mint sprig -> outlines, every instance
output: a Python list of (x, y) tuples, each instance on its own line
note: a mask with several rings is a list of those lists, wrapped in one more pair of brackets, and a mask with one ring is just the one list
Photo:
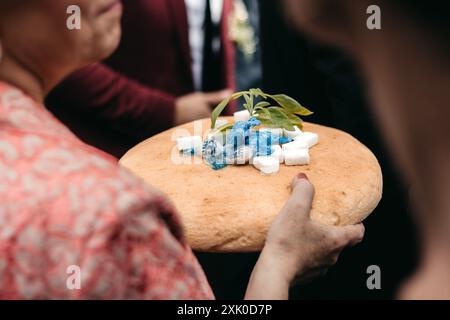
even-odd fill
[[(261, 89), (249, 89), (251, 90), (238, 92), (223, 100), (213, 111), (211, 117), (211, 127), (214, 128), (217, 119), (229, 103), (234, 100), (244, 97), (245, 102), (243, 106), (250, 114), (252, 116), (257, 118), (264, 126), (272, 128), (283, 128), (292, 131), (296, 125), (302, 130), (302, 121), (299, 116), (308, 116), (314, 114), (294, 99), (286, 95), (282, 94), (271, 95), (263, 92)], [(256, 105), (254, 101), (260, 101), (256, 103)]]

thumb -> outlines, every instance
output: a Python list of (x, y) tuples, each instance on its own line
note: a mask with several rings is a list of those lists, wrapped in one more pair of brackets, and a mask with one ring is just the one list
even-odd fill
[(287, 204), (296, 208), (295, 211), (303, 215), (309, 215), (315, 191), (314, 187), (309, 181), (307, 177), (304, 173), (300, 173), (293, 179), (292, 186), (292, 192)]
[(218, 91), (213, 92), (203, 93), (205, 101), (209, 104), (211, 105), (215, 105), (219, 103), (223, 100), (229, 97), (232, 93), (232, 91), (228, 89), (224, 90)]

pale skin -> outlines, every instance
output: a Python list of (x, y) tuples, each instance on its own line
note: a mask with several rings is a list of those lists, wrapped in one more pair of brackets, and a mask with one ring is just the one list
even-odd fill
[[(14, 0), (1, 0), (0, 5), (0, 40), (2, 44), (3, 57), (0, 62), (0, 80), (8, 82), (23, 90), (38, 102), (43, 102), (47, 93), (69, 73), (82, 66), (105, 58), (112, 53), (119, 43), (121, 6), (114, 6), (114, 0), (77, 0), (76, 4), (80, 6), (83, 17), (83, 29), (74, 33), (65, 29), (66, 7), (73, 4), (73, 0), (27, 0), (19, 3)], [(309, 215), (314, 194), (314, 188), (305, 175), (301, 174), (292, 181), (292, 195), (270, 228), (265, 246), (252, 274), (246, 294), (246, 299), (287, 299), (289, 287), (298, 282), (306, 281), (323, 273), (337, 261), (340, 252), (347, 246), (356, 244), (362, 240), (365, 228), (361, 225), (339, 227), (327, 226), (311, 220)], [(224, 98), (230, 92), (221, 92), (210, 94), (196, 94), (183, 98), (179, 108), (185, 108), (192, 103), (200, 105), (203, 110), (196, 113), (200, 117), (206, 116), (206, 108)], [(52, 48), (52, 50), (43, 50), (39, 48)], [(188, 121), (185, 117), (178, 121)], [(39, 30), (34, 27), (40, 25)]]
[(419, 267), (409, 280), (400, 289), (398, 297), (404, 299), (450, 299), (450, 198), (447, 193), (450, 188), (450, 127), (447, 122), (450, 117), (449, 101), (450, 67), (448, 61), (448, 43), (447, 39), (425, 22), (421, 22), (408, 11), (407, 2), (401, 7), (394, 7), (390, 1), (377, 1), (382, 11), (382, 31), (369, 31), (366, 27), (366, 8), (373, 3), (369, 1), (341, 1), (319, 0), (285, 0), (286, 12), (295, 25), (326, 41), (339, 45), (353, 55), (366, 78), (374, 106), (374, 110), (389, 146), (403, 173), (405, 180), (412, 187), (411, 196), (417, 225), (421, 240), (421, 261)]
[(175, 112), (175, 124), (179, 125), (185, 123), (196, 120), (210, 117), (212, 108), (231, 95), (233, 93), (229, 90), (223, 90), (221, 91), (204, 93), (202, 92), (196, 92), (179, 97), (176, 101)]
[(247, 299), (287, 299), (289, 287), (297, 283), (306, 282), (318, 276), (325, 274), (329, 268), (337, 262), (340, 253), (345, 247), (355, 245), (363, 240), (364, 232), (363, 224), (339, 227), (325, 225), (311, 220), (309, 216), (315, 191), (313, 186), (304, 174), (300, 174), (292, 180), (292, 195), (272, 224), (267, 237), (266, 244), (252, 273), (245, 297)]

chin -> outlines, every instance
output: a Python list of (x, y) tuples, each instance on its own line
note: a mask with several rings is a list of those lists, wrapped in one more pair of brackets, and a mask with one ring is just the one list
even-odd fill
[(325, 19), (324, 15), (326, 14), (325, 5), (321, 0), (316, 0), (312, 1), (308, 0), (284, 0), (284, 11), (286, 16), (292, 25), (299, 29), (310, 28), (314, 29), (318, 27), (320, 28)]
[(97, 37), (97, 40), (95, 40), (93, 46), (95, 49), (92, 55), (91, 54), (92, 60), (96, 62), (108, 58), (118, 47), (120, 43), (121, 37), (121, 30), (120, 25), (101, 37)]
[(121, 28), (118, 24), (118, 26), (112, 30), (104, 40), (104, 50), (106, 57), (112, 54), (118, 47), (120, 43), (121, 39), (122, 31), (121, 33)]
[(333, 0), (284, 0), (284, 9), (285, 15), (290, 23), (294, 27), (299, 31), (308, 33), (322, 40), (337, 44), (339, 32), (343, 23), (339, 22), (343, 13), (344, 2), (341, 2)]

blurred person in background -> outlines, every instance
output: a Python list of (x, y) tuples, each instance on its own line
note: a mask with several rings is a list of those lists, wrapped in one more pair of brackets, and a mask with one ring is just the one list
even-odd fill
[[(75, 133), (86, 142), (120, 158), (126, 151), (142, 140), (173, 126), (210, 116), (211, 109), (230, 94), (235, 88), (235, 68), (234, 47), (229, 38), (229, 17), (232, 10), (232, 0), (135, 0), (124, 2), (124, 14), (122, 20), (123, 35), (119, 48), (111, 57), (99, 64), (94, 64), (72, 74), (50, 94), (46, 101), (47, 107)], [(233, 114), (234, 104), (226, 109), (224, 114)], [(63, 105), (71, 108), (59, 108)]]
[[(383, 172), (383, 196), (375, 211), (364, 221), (367, 231), (364, 243), (355, 250), (346, 253), (346, 258), (322, 280), (292, 290), (292, 298), (378, 298), (389, 299), (395, 296), (398, 286), (415, 268), (417, 261), (417, 239), (411, 216), (408, 211), (408, 199), (406, 189), (400, 180), (398, 169), (394, 167), (374, 118), (367, 95), (365, 82), (349, 55), (339, 47), (321, 42), (302, 30), (296, 29), (286, 18), (281, 2), (276, 0), (266, 0), (261, 2), (261, 37), (263, 68), (263, 89), (268, 92), (283, 92), (295, 98), (315, 112), (308, 121), (337, 128), (346, 131), (370, 148), (379, 161)], [(383, 273), (381, 290), (368, 290), (364, 280), (369, 276), (366, 272), (367, 267), (374, 264), (380, 266)]]
[[(398, 1), (377, 1), (377, 9), (380, 13), (380, 29), (369, 29), (366, 20), (377, 11), (367, 9), (374, 4), (370, 1), (285, 0), (286, 14), (300, 31), (306, 31), (324, 41), (342, 47), (353, 57), (366, 81), (378, 123), (405, 182), (411, 189), (411, 203), (420, 241), (420, 260), (414, 273), (401, 287), (397, 297), (408, 299), (450, 299), (450, 199), (448, 195), (450, 188), (450, 127), (447, 122), (450, 117), (449, 103), (450, 99), (450, 70), (449, 53), (450, 17), (447, 1), (402, 0)], [(402, 243), (405, 229), (399, 224), (396, 228), (396, 239)], [(393, 261), (401, 263), (404, 248), (409, 250), (405, 243), (398, 249), (399, 257), (392, 256)], [(381, 274), (390, 274), (392, 269), (381, 266)], [(386, 229), (381, 225), (377, 231), (382, 237)], [(396, 216), (399, 212), (390, 212), (390, 216)], [(385, 227), (392, 221), (386, 218)], [(390, 246), (396, 240), (391, 236)], [(389, 248), (382, 246), (383, 253)]]

